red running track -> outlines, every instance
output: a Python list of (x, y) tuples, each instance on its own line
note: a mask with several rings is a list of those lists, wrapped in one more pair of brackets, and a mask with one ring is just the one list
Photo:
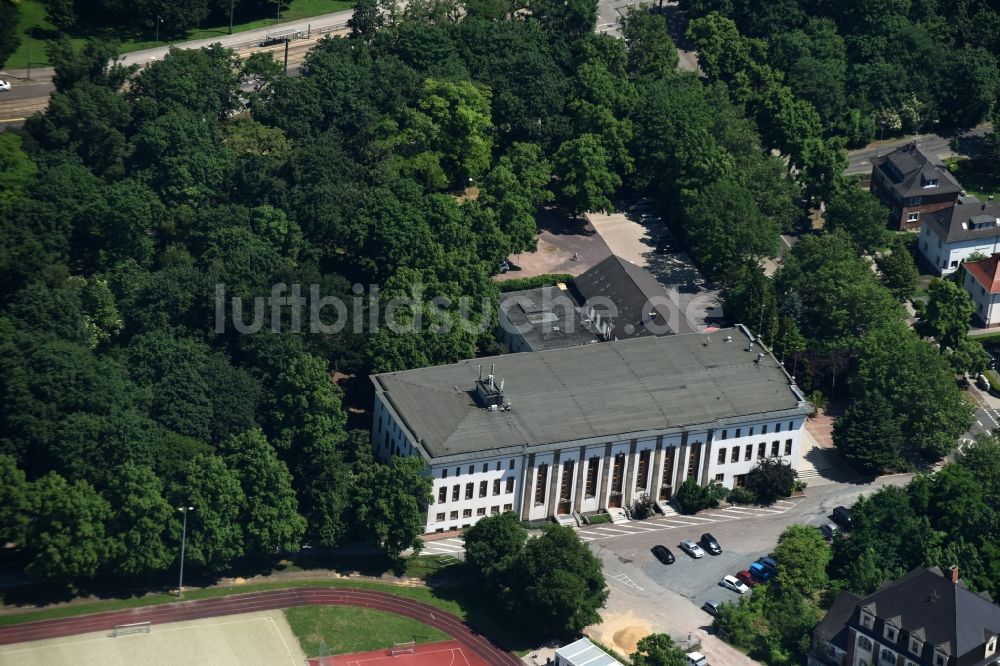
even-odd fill
[(452, 637), (492, 666), (511, 666), (523, 664), (516, 656), (497, 647), (489, 639), (475, 631), (457, 617), (427, 604), (389, 593), (349, 588), (293, 588), (279, 590), (181, 602), (27, 623), (0, 627), (0, 645), (102, 631), (111, 631), (115, 625), (142, 622), (158, 624), (308, 605), (335, 605), (370, 608), (408, 617), (433, 627)]

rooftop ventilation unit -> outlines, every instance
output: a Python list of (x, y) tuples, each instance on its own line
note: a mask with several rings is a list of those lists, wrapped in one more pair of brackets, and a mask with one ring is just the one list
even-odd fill
[(485, 409), (492, 411), (507, 411), (510, 407), (510, 402), (506, 398), (503, 391), (504, 385), (504, 380), (500, 379), (498, 384), (495, 380), (495, 364), (493, 364), (489, 374), (484, 378), (482, 375), (482, 365), (479, 366), (479, 378), (476, 383), (476, 398), (478, 403)]

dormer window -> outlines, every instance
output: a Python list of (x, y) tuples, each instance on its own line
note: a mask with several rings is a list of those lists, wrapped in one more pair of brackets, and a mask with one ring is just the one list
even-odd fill
[(907, 201), (907, 206), (913, 206), (920, 205), (922, 201), (921, 196), (916, 196), (912, 197), (909, 197)]
[(868, 628), (872, 628), (873, 624), (874, 618), (871, 614), (863, 611), (861, 613), (861, 623), (863, 627)]
[(918, 640), (912, 637), (909, 640), (909, 651), (913, 654), (919, 657), (921, 653), (922, 649), (922, 643)]
[(985, 657), (989, 657), (996, 653), (997, 641), (997, 636), (992, 636), (986, 645)]
[(891, 626), (887, 624), (884, 627), (884, 637), (888, 640), (893, 642), (897, 641), (898, 631), (896, 628)]
[(938, 179), (928, 179), (924, 181), (923, 187), (928, 188), (930, 188), (937, 187), (938, 183)]
[(946, 656), (939, 652), (935, 652), (934, 659), (934, 666), (946, 666), (947, 662)]

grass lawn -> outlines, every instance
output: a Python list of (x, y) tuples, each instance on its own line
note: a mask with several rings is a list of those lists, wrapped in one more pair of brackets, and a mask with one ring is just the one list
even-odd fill
[[(44, 9), (40, 0), (23, 0), (20, 7), (19, 31), (22, 36), (22, 43), (3, 66), (8, 69), (23, 69), (28, 66), (29, 56), (32, 67), (49, 66), (45, 45), (47, 41), (56, 37), (57, 32), (46, 19)], [(353, 5), (352, 0), (294, 0), (283, 9), (280, 20), (275, 16), (248, 18), (241, 21), (238, 6), (235, 17), (234, 33), (270, 26), (280, 22), (293, 21), (350, 9)], [(169, 40), (161, 34), (162, 42), (155, 42), (155, 33), (151, 28), (147, 31), (129, 27), (103, 31), (121, 41), (121, 52), (125, 53), (178, 42), (224, 36), (228, 34), (228, 21), (223, 25), (192, 29), (185, 34), (177, 36), (171, 35)], [(100, 31), (82, 31), (71, 34), (72, 42), (79, 47), (88, 36), (99, 36)]]
[(370, 651), (390, 647), (396, 642), (414, 641), (418, 644), (448, 640), (448, 636), (441, 631), (412, 619), (381, 611), (371, 609), (333, 606), (305, 606), (285, 609), (284, 613), (306, 656), (321, 656)]
[(946, 161), (950, 171), (962, 185), (966, 192), (985, 201), (989, 196), (1000, 197), (1000, 182), (985, 175), (976, 160), (965, 158), (960, 159), (952, 158)]

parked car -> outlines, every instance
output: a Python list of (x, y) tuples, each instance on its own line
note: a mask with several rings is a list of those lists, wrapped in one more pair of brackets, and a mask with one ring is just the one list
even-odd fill
[(707, 658), (703, 654), (699, 652), (694, 652), (688, 653), (686, 655), (689, 666), (708, 666)]
[(777, 567), (778, 563), (774, 559), (770, 557), (762, 557), (757, 560), (760, 564), (764, 566), (772, 575), (777, 575), (778, 572)]
[(744, 570), (736, 573), (736, 578), (745, 584), (750, 587), (756, 586), (759, 582), (751, 573), (749, 570)]
[(738, 593), (741, 594), (745, 594), (749, 592), (750, 588), (735, 577), (731, 575), (727, 575), (719, 582), (720, 586)]
[(511, 267), (510, 263), (508, 261), (504, 260), (499, 267), (499, 273), (503, 274), (509, 271)]
[(685, 539), (679, 543), (679, 548), (694, 558), (698, 559), (703, 557), (705, 553), (693, 540)]
[(850, 509), (843, 506), (837, 506), (832, 512), (831, 519), (845, 529), (850, 530), (853, 526)]
[(978, 388), (984, 391), (989, 391), (990, 387), (989, 381), (983, 374), (979, 374), (976, 379), (976, 383)]
[(831, 523), (827, 523), (822, 525), (818, 528), (825, 539), (832, 540), (835, 533), (839, 530), (836, 524)]
[(760, 582), (767, 582), (772, 578), (773, 574), (759, 562), (756, 562), (751, 564), (748, 570), (753, 577)]
[(717, 616), (718, 615), (721, 604), (720, 602), (712, 600), (708, 600), (703, 604), (702, 609), (706, 612), (713, 616)]
[(713, 555), (717, 555), (721, 554), (722, 550), (721, 546), (712, 534), (706, 533), (701, 536), (699, 543), (704, 550)]
[(648, 198), (642, 198), (635, 202), (629, 209), (632, 212), (640, 212), (652, 210), (654, 203), (653, 199), (646, 197)]
[(12, 86), (10, 82), (5, 80), (0, 80), (0, 92), (10, 91)]
[(668, 565), (675, 562), (675, 557), (671, 551), (666, 547), (662, 545), (656, 545), (651, 550), (652, 554), (663, 564)]

